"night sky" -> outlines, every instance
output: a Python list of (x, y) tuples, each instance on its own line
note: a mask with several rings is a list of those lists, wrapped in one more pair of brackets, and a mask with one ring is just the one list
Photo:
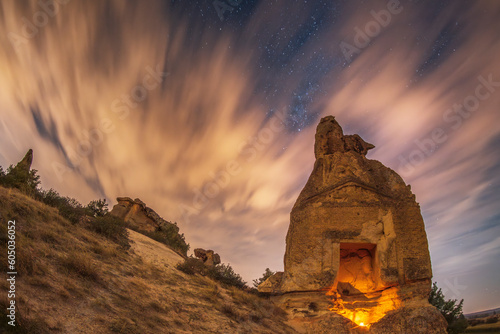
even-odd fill
[(97, 198), (107, 198), (112, 206), (117, 196), (140, 198), (167, 220), (176, 221), (192, 248), (212, 248), (247, 281), (260, 277), (266, 267), (281, 271), (290, 210), (313, 168), (315, 127), (321, 117), (334, 114), (347, 135), (357, 133), (377, 147), (367, 155), (394, 169), (410, 184), (422, 209), (429, 241), (435, 280), (448, 298), (465, 299), (464, 312), (471, 312), (500, 306), (500, 207), (500, 111), (500, 1), (394, 1), (245, 0), (105, 1), (58, 0), (56, 6), (44, 6), (46, 2), (5, 0), (0, 2), (0, 165), (4, 167), (19, 161), (30, 147), (34, 149), (34, 167), (40, 171), (43, 189), (53, 188), (84, 203)]

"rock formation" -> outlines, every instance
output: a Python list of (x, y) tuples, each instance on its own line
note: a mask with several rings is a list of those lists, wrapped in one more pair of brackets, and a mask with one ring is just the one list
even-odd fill
[(33, 161), (33, 150), (29, 149), (22, 160), (18, 162), (15, 166), (11, 166), (5, 171), (2, 170), (0, 182), (1, 185), (11, 188), (16, 188), (24, 193), (32, 196), (36, 193), (38, 184), (40, 183), (38, 174), (36, 176), (36, 170), (31, 170), (31, 166)]
[(128, 197), (118, 197), (116, 202), (119, 202), (115, 205), (110, 213), (115, 216), (121, 218), (128, 223), (134, 228), (150, 232), (158, 230), (162, 224), (170, 224), (170, 223), (161, 218), (154, 210), (146, 206), (146, 204), (136, 197), (135, 201)]
[(374, 147), (356, 135), (344, 135), (341, 127), (331, 115), (322, 119), (317, 128), (315, 147), (316, 161), (311, 175), (292, 209), (284, 259), (284, 272), (271, 277), (259, 287), (260, 291), (276, 294), (275, 301), (289, 313), (296, 327), (311, 333), (353, 333), (362, 329), (374, 333), (446, 333), (446, 322), (439, 312), (427, 302), (431, 287), (432, 274), (427, 239), (419, 206), (411, 190), (397, 173), (375, 160), (370, 160), (365, 157), (368, 150)]
[(110, 212), (110, 214), (120, 218), (129, 224), (130, 228), (135, 230), (149, 232), (163, 232), (164, 236), (169, 239), (170, 245), (173, 250), (178, 251), (184, 258), (189, 247), (185, 242), (184, 236), (179, 234), (179, 227), (174, 223), (167, 221), (162, 218), (152, 209), (146, 206), (146, 204), (136, 197), (135, 201), (128, 197), (117, 197), (117, 203)]
[(18, 181), (24, 182), (28, 180), (30, 176), (30, 172), (33, 159), (33, 150), (29, 149), (21, 161), (19, 161), (13, 168), (12, 166), (7, 170), (9, 177), (13, 178), (17, 181), (20, 182)]
[(221, 263), (220, 255), (216, 253), (215, 254), (213, 250), (205, 250), (201, 248), (196, 248), (194, 251), (194, 255), (202, 261), (207, 266), (212, 267), (216, 265)]
[(33, 150), (31, 149), (30, 148), (24, 157), (14, 168), (15, 169), (20, 171), (21, 172), (27, 174), (25, 175), (29, 175), (33, 159)]

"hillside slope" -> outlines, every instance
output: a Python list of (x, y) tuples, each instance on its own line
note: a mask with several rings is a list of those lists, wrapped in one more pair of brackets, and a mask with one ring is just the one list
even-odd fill
[(129, 231), (131, 248), (127, 249), (86, 228), (83, 223), (73, 224), (61, 217), (56, 209), (45, 205), (22, 194), (17, 190), (0, 187), (0, 262), (4, 278), (7, 271), (7, 222), (14, 219), (16, 223), (16, 272), (15, 278), (16, 328), (7, 324), (7, 316), (9, 282), (2, 278), (0, 285), (0, 306), (3, 311), (0, 332), (25, 333), (239, 333), (296, 333), (284, 323), (286, 315), (267, 300), (234, 288), (227, 288), (205, 277), (186, 275), (174, 267), (183, 258), (164, 245), (136, 232)]

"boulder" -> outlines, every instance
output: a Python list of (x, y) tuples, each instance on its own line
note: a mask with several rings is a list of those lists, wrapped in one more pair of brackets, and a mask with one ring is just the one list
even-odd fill
[(194, 255), (198, 258), (207, 266), (212, 267), (216, 265), (221, 263), (220, 256), (212, 250), (205, 250), (201, 248), (196, 248), (194, 251)]

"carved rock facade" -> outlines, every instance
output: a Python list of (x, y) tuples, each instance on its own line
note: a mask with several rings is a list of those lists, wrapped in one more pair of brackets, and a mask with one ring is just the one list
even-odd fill
[(341, 127), (331, 115), (322, 119), (317, 128), (315, 147), (316, 160), (313, 171), (292, 210), (284, 260), (284, 272), (270, 278), (259, 287), (260, 291), (276, 294), (275, 301), (288, 312), (296, 328), (312, 333), (353, 333), (359, 331), (377, 333), (446, 333), (446, 321), (436, 309), (428, 304), (427, 300), (431, 287), (431, 266), (425, 229), (419, 206), (411, 190), (397, 173), (375, 160), (370, 160), (365, 157), (368, 150), (374, 147), (356, 135), (344, 135)]

